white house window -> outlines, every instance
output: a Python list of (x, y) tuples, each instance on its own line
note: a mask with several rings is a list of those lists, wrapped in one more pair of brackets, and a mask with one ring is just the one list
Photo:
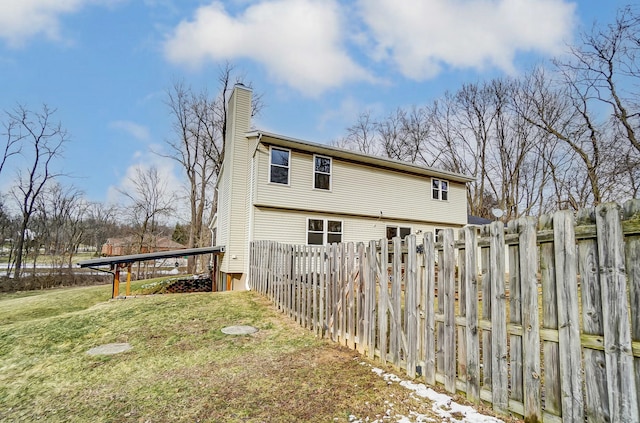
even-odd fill
[(448, 191), (449, 186), (448, 181), (437, 179), (432, 179), (432, 199), (446, 201), (448, 200)]
[(331, 175), (332, 159), (328, 157), (318, 156), (314, 156), (314, 188), (316, 189), (331, 190)]
[(291, 151), (272, 147), (270, 153), (270, 164), (269, 181), (273, 183), (288, 185), (289, 181), (290, 155)]
[(402, 239), (411, 234), (411, 229), (410, 227), (388, 226), (386, 228), (386, 235), (388, 240), (390, 240), (395, 237), (399, 237), (398, 236)]
[(342, 242), (342, 222), (338, 221), (328, 220), (327, 223), (327, 243), (337, 243)]
[(322, 245), (330, 243), (337, 243), (342, 242), (342, 222), (333, 220), (321, 219), (308, 219), (307, 232), (307, 245)]

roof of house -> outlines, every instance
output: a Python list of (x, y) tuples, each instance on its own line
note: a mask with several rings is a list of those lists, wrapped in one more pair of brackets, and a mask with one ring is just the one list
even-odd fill
[(477, 216), (469, 215), (468, 216), (468, 224), (477, 225), (484, 225), (492, 223), (492, 220)]
[(341, 148), (288, 137), (259, 130), (255, 130), (247, 133), (247, 138), (257, 138), (263, 143), (311, 153), (325, 155), (349, 161), (416, 174), (426, 176), (432, 176), (445, 178), (449, 180), (464, 183), (470, 182), (475, 180), (475, 178), (462, 174), (413, 164), (396, 160), (365, 154), (354, 151)]

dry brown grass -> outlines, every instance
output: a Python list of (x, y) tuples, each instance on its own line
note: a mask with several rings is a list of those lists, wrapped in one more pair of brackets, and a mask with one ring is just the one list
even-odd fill
[[(252, 292), (230, 292), (155, 296), (95, 303), (95, 296), (83, 307), (72, 301), (73, 307), (58, 307), (44, 314), (37, 308), (52, 308), (45, 299), (0, 297), (0, 308), (16, 311), (21, 318), (0, 322), (0, 421), (102, 422), (348, 422), (351, 416), (370, 422), (390, 414), (392, 422), (413, 412), (439, 419), (431, 410), (431, 403), (415, 398), (412, 392), (394, 383), (389, 383), (371, 371), (372, 365), (353, 351), (316, 337), (279, 313), (263, 298)], [(111, 342), (129, 342), (134, 348), (128, 352), (112, 356), (89, 356), (85, 352), (94, 346)], [(226, 325), (254, 325), (260, 332), (246, 336), (228, 336), (219, 331)], [(87, 298), (87, 290), (70, 290), (68, 295), (81, 294)], [(108, 287), (95, 287), (103, 290), (108, 299)], [(59, 298), (59, 290), (52, 299)]]

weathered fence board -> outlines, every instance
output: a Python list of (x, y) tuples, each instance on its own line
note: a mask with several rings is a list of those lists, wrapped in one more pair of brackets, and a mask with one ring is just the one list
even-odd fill
[(491, 315), (492, 329), (491, 333), (492, 389), (492, 399), (494, 410), (504, 413), (508, 411), (508, 373), (507, 350), (507, 327), (505, 319), (506, 315), (505, 274), (504, 231), (504, 226), (499, 222), (493, 222), (490, 227), (490, 248), (491, 302)]
[(568, 212), (557, 212), (553, 217), (554, 233), (557, 312), (557, 328), (559, 332), (559, 359), (562, 407), (561, 412), (564, 419), (568, 421), (584, 421), (584, 416), (583, 389), (582, 389), (579, 316), (578, 307), (578, 290), (576, 252), (576, 244), (574, 232), (574, 216)]
[(607, 370), (607, 381), (611, 421), (616, 422), (636, 422), (640, 421), (637, 404), (637, 392), (635, 384), (629, 320), (629, 309), (627, 304), (626, 279), (624, 257), (624, 246), (620, 216), (620, 207), (612, 204), (604, 204), (596, 208), (596, 229), (598, 236), (598, 251), (601, 286), (603, 313), (605, 359)]
[[(456, 362), (455, 301), (455, 267), (454, 240), (454, 233), (452, 229), (443, 229), (443, 249), (444, 259), (442, 265), (443, 270), (442, 274), (443, 278), (442, 291), (443, 294), (442, 301), (444, 305), (444, 338), (443, 342), (444, 366), (444, 385), (446, 390), (452, 393), (456, 393)], [(439, 290), (439, 301), (441, 299)]]
[(402, 281), (402, 264), (401, 239), (397, 237), (393, 239), (393, 256), (391, 273), (392, 277), (391, 282), (391, 287), (390, 304), (389, 309), (391, 318), (390, 329), (390, 351), (393, 365), (399, 366), (400, 364), (402, 321), (401, 293)]
[(435, 329), (435, 314), (436, 310), (435, 293), (435, 259), (434, 234), (425, 232), (423, 241), (424, 257), (423, 256), (424, 276), (423, 300), (425, 312), (424, 327), (424, 349), (423, 353), (424, 361), (424, 379), (427, 384), (436, 385), (436, 352)]
[(477, 276), (477, 264), (476, 255), (478, 250), (476, 229), (472, 227), (464, 227), (465, 253), (464, 280), (465, 289), (466, 317), (466, 391), (468, 399), (473, 402), (480, 402), (480, 371), (479, 348), (478, 319), (478, 299)]
[[(601, 287), (599, 273), (599, 263), (596, 239), (580, 239), (578, 243), (578, 267), (581, 279), (583, 336), (592, 337), (599, 340), (599, 346), (603, 347), (604, 326), (601, 317), (603, 312), (602, 305)], [(583, 345), (583, 362), (585, 374), (584, 382), (586, 399), (585, 406), (585, 414), (589, 422), (607, 422), (611, 421), (610, 417), (604, 349), (595, 349)], [(582, 210), (577, 217), (578, 224), (590, 224), (596, 220), (592, 210)]]
[(408, 236), (406, 242), (408, 252), (407, 257), (405, 275), (405, 282), (406, 290), (405, 294), (406, 326), (406, 367), (407, 375), (412, 378), (416, 376), (418, 337), (418, 315), (419, 309), (418, 305), (417, 278), (417, 257), (415, 253), (416, 249), (416, 241), (415, 236)]
[[(509, 368), (510, 374), (510, 407), (513, 408), (512, 403), (523, 406), (524, 394), (523, 367), (523, 351), (522, 338), (521, 334), (516, 333), (508, 327), (510, 352), (509, 356), (510, 360)], [(511, 329), (522, 327), (522, 304), (519, 244), (509, 245), (509, 265), (510, 271), (509, 276), (509, 321)], [(510, 235), (518, 235), (517, 222), (513, 221), (508, 224), (507, 230)]]
[(522, 342), (523, 350), (524, 412), (525, 420), (536, 421), (541, 415), (541, 372), (539, 324), (539, 309), (537, 275), (538, 254), (536, 244), (536, 222), (530, 218), (522, 218), (517, 222), (520, 235), (520, 259), (523, 338)]
[(487, 226), (461, 228), (456, 241), (453, 229), (443, 229), (437, 236), (426, 232), (420, 241), (413, 234), (404, 239), (371, 241), (367, 244), (336, 244), (324, 246), (298, 246), (258, 240), (251, 245), (249, 264), (249, 285), (271, 299), (280, 311), (310, 330), (356, 350), (370, 358), (393, 364), (410, 378), (421, 377), (429, 385), (441, 384), (448, 392), (464, 393), (470, 401), (488, 401), (498, 413), (518, 413), (528, 421), (567, 422), (640, 422), (638, 395), (640, 384), (640, 201), (636, 200), (621, 207), (610, 203), (577, 213), (561, 212), (542, 217), (539, 222), (526, 217), (510, 223), (494, 222)]
[(388, 326), (389, 322), (388, 311), (389, 298), (388, 289), (388, 283), (389, 279), (387, 270), (388, 248), (386, 241), (382, 240), (380, 242), (381, 247), (376, 266), (376, 270), (378, 275), (379, 284), (378, 319), (379, 333), (378, 337), (379, 341), (380, 358), (383, 364), (386, 364), (388, 356)]
[[(631, 320), (631, 327), (632, 341), (640, 347), (640, 236), (636, 235), (627, 238), (625, 254), (626, 260), (626, 267), (628, 272)], [(637, 225), (640, 229), (640, 200), (626, 202), (624, 209), (624, 218), (628, 223)], [(634, 360), (635, 364), (635, 377), (636, 389), (640, 389), (640, 357), (635, 356)], [(638, 399), (638, 412), (640, 415), (640, 399)]]
[[(542, 293), (542, 328), (547, 331), (558, 331), (558, 293), (556, 273), (556, 256), (553, 242), (543, 242), (540, 246), (540, 274)], [(554, 340), (543, 340), (544, 376), (545, 406), (546, 412), (559, 417), (562, 413), (562, 401), (560, 371), (559, 343)], [(539, 230), (553, 230), (555, 220), (550, 216), (542, 216), (539, 222)], [(559, 262), (558, 266), (563, 265)]]

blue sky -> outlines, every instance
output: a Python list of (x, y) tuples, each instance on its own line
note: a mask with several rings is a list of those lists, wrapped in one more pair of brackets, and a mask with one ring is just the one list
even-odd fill
[[(164, 141), (170, 137), (170, 118), (164, 100), (173, 80), (183, 80), (197, 90), (216, 91), (219, 67), (230, 61), (262, 95), (266, 106), (254, 123), (258, 128), (316, 142), (328, 142), (341, 136), (365, 108), (383, 115), (398, 107), (425, 104), (466, 82), (475, 82), (502, 75), (516, 75), (537, 63), (562, 54), (581, 32), (597, 22), (611, 22), (617, 10), (629, 1), (505, 0), (231, 0), (225, 1), (167, 0), (0, 0), (0, 110), (10, 110), (19, 103), (37, 111), (44, 104), (57, 109), (56, 117), (72, 136), (60, 166), (74, 178), (64, 181), (83, 190), (91, 201), (115, 200), (115, 188), (126, 186), (126, 178), (136, 167), (156, 164), (173, 186), (180, 183), (180, 171), (174, 164), (150, 152), (162, 150)], [(7, 169), (0, 179), (0, 191), (6, 191), (14, 174)]]

